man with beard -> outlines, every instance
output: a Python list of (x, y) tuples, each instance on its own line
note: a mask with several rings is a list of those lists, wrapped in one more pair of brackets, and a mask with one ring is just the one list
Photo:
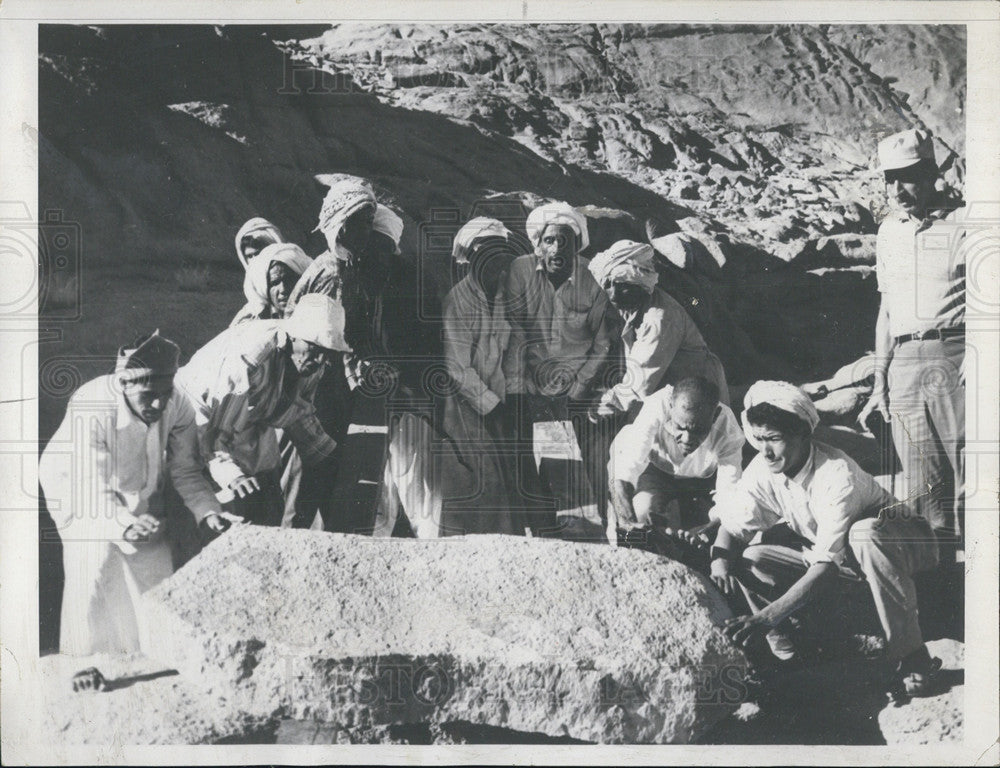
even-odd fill
[(892, 135), (879, 143), (878, 152), (892, 211), (880, 225), (876, 246), (876, 269), (881, 300), (876, 329), (876, 364), (874, 390), (859, 419), (864, 425), (875, 410), (889, 425), (902, 468), (902, 487), (895, 490), (932, 526), (942, 548), (942, 563), (953, 562), (964, 531), (965, 345), (965, 259), (962, 242), (966, 232), (962, 224), (963, 209), (949, 210), (936, 200), (935, 183), (938, 176), (931, 139), (925, 132), (913, 129)]
[[(535, 423), (573, 419), (576, 439), (586, 465), (603, 473), (607, 444), (591, 436), (585, 413), (608, 359), (614, 336), (614, 320), (604, 293), (588, 271), (588, 260), (578, 255), (590, 245), (586, 217), (565, 202), (553, 202), (531, 210), (525, 225), (534, 253), (516, 258), (508, 272), (505, 293), (512, 333), (503, 364), (510, 413), (518, 439), (518, 480), (523, 499), (538, 510), (528, 515), (529, 525), (537, 532), (550, 529), (556, 524), (553, 505), (578, 506), (575, 497), (557, 501), (544, 492), (535, 463), (533, 440)], [(571, 497), (587, 484), (581, 478), (571, 478), (567, 489)]]

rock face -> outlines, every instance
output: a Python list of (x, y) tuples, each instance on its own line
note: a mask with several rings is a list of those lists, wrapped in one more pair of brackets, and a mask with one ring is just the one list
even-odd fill
[[(364, 176), (405, 221), (402, 251), (426, 270), (443, 294), (451, 285), (450, 240), (463, 220), (487, 213), (497, 193), (533, 205), (547, 197), (617, 213), (592, 232), (592, 253), (622, 235), (645, 241), (651, 222), (664, 252), (661, 285), (688, 308), (735, 384), (762, 378), (817, 380), (862, 354), (871, 343), (877, 307), (874, 279), (859, 270), (871, 264), (871, 241), (884, 201), (884, 186), (871, 161), (880, 136), (911, 125), (934, 128), (939, 162), (953, 187), (961, 188), (965, 89), (964, 26), (894, 25), (879, 28), (814, 25), (339, 25), (332, 27), (46, 25), (39, 35), (39, 209), (54, 209), (85, 233), (77, 255), (89, 270), (112, 268), (117, 282), (136, 274), (149, 281), (152, 267), (214, 263), (232, 288), (230, 306), (193, 330), (171, 329), (186, 354), (212, 338), (243, 303), (232, 238), (245, 219), (262, 214), (313, 256), (326, 247), (321, 234), (313, 232), (324, 191), (320, 178), (338, 172)], [(87, 282), (81, 322), (41, 348), (41, 359), (76, 355), (97, 336), (96, 323), (114, 324), (101, 337), (129, 338), (145, 320), (143, 301), (116, 301), (112, 320), (93, 294), (98, 278)], [(39, 437), (48, 438), (66, 397), (42, 392)], [(523, 211), (502, 219), (521, 236)], [(42, 291), (41, 313), (59, 316)]]
[(233, 693), (248, 718), (281, 709), (284, 716), (364, 729), (385, 724), (461, 722), (603, 743), (689, 743), (740, 704), (745, 661), (717, 628), (730, 613), (720, 595), (698, 574), (681, 565), (640, 552), (546, 540), (476, 536), (437, 541), (380, 540), (303, 531), (242, 527), (232, 529), (147, 597), (155, 633), (147, 653), (187, 677)]

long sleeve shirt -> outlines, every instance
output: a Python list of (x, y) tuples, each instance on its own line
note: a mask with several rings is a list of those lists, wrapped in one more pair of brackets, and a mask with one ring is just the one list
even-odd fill
[(313, 464), (333, 453), (336, 444), (320, 425), (308, 389), (311, 378), (299, 377), (289, 362), (286, 350), (292, 341), (275, 321), (251, 320), (225, 330), (198, 351), (176, 376), (175, 383), (187, 396), (195, 412), (200, 449), (215, 482), (225, 488), (238, 478), (276, 468), (281, 461), (274, 427), (283, 428), (307, 464)]
[(503, 366), (509, 393), (550, 394), (547, 384), (550, 374), (558, 371), (571, 378), (570, 397), (582, 397), (588, 386), (606, 362), (611, 349), (615, 325), (606, 296), (587, 268), (588, 260), (578, 256), (572, 272), (563, 284), (554, 289), (537, 257), (530, 254), (516, 258), (509, 269), (505, 293), (512, 330), (511, 339)]
[(879, 510), (897, 504), (896, 500), (851, 458), (837, 449), (813, 440), (810, 455), (800, 472), (793, 478), (770, 472), (761, 454), (751, 461), (737, 485), (735, 494), (717, 498), (713, 512), (732, 536), (747, 542), (757, 533), (784, 522), (795, 532), (813, 544), (803, 552), (803, 559), (809, 565), (821, 562), (843, 563), (847, 553), (849, 528), (856, 520), (876, 515)]
[(716, 497), (720, 498), (733, 492), (742, 473), (742, 448), (746, 439), (730, 407), (721, 404), (706, 438), (693, 452), (685, 456), (678, 444), (674, 427), (669, 416), (672, 387), (667, 385), (646, 400), (633, 423), (622, 428), (611, 445), (609, 466), (609, 477), (635, 484), (642, 473), (650, 465), (670, 475), (687, 478), (706, 478), (716, 473)]
[(447, 370), (458, 388), (459, 393), (481, 416), (489, 413), (504, 399), (506, 390), (502, 359), (511, 335), (511, 328), (505, 317), (501, 290), (495, 299), (492, 314), (483, 289), (469, 275), (458, 283), (444, 299), (444, 347)]
[(158, 421), (148, 425), (132, 412), (125, 401), (114, 375), (106, 375), (85, 383), (71, 397), (64, 419), (43, 452), (39, 465), (39, 479), (45, 493), (48, 510), (62, 533), (72, 530), (71, 537), (113, 541), (126, 548), (121, 536), (137, 517), (149, 511), (149, 498), (162, 488), (168, 476), (187, 507), (199, 521), (208, 515), (221, 512), (221, 508), (205, 475), (198, 448), (198, 437), (194, 411), (183, 394), (175, 389)]
[[(627, 318), (622, 333), (625, 351), (625, 374), (622, 381), (607, 391), (602, 400), (620, 410), (626, 412), (633, 403), (644, 400), (664, 385), (668, 371), (672, 367), (686, 371), (690, 368), (696, 371), (705, 367), (704, 360), (711, 354), (700, 332), (691, 317), (673, 297), (658, 288), (654, 288), (649, 306), (641, 317)], [(710, 371), (699, 371), (706, 374)]]

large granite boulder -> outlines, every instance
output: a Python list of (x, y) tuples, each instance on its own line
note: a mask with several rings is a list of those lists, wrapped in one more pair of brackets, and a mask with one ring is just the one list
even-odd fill
[(745, 662), (718, 628), (730, 611), (705, 578), (682, 565), (641, 552), (560, 541), (498, 536), (473, 536), (431, 541), (379, 540), (346, 535), (236, 526), (145, 598), (155, 632), (148, 640), (148, 655), (216, 690), (233, 691), (228, 700), (251, 718), (281, 709), (283, 716), (363, 729), (384, 724), (460, 722), (604, 743), (688, 743), (739, 705)]

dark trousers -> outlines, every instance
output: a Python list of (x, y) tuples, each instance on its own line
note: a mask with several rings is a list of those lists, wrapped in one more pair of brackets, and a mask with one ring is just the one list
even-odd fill
[(282, 493), (280, 482), (280, 470), (276, 468), (259, 473), (255, 476), (260, 486), (260, 491), (243, 498), (236, 497), (224, 505), (224, 510), (241, 517), (247, 522), (252, 524), (277, 527), (281, 525), (284, 509), (284, 497)]

